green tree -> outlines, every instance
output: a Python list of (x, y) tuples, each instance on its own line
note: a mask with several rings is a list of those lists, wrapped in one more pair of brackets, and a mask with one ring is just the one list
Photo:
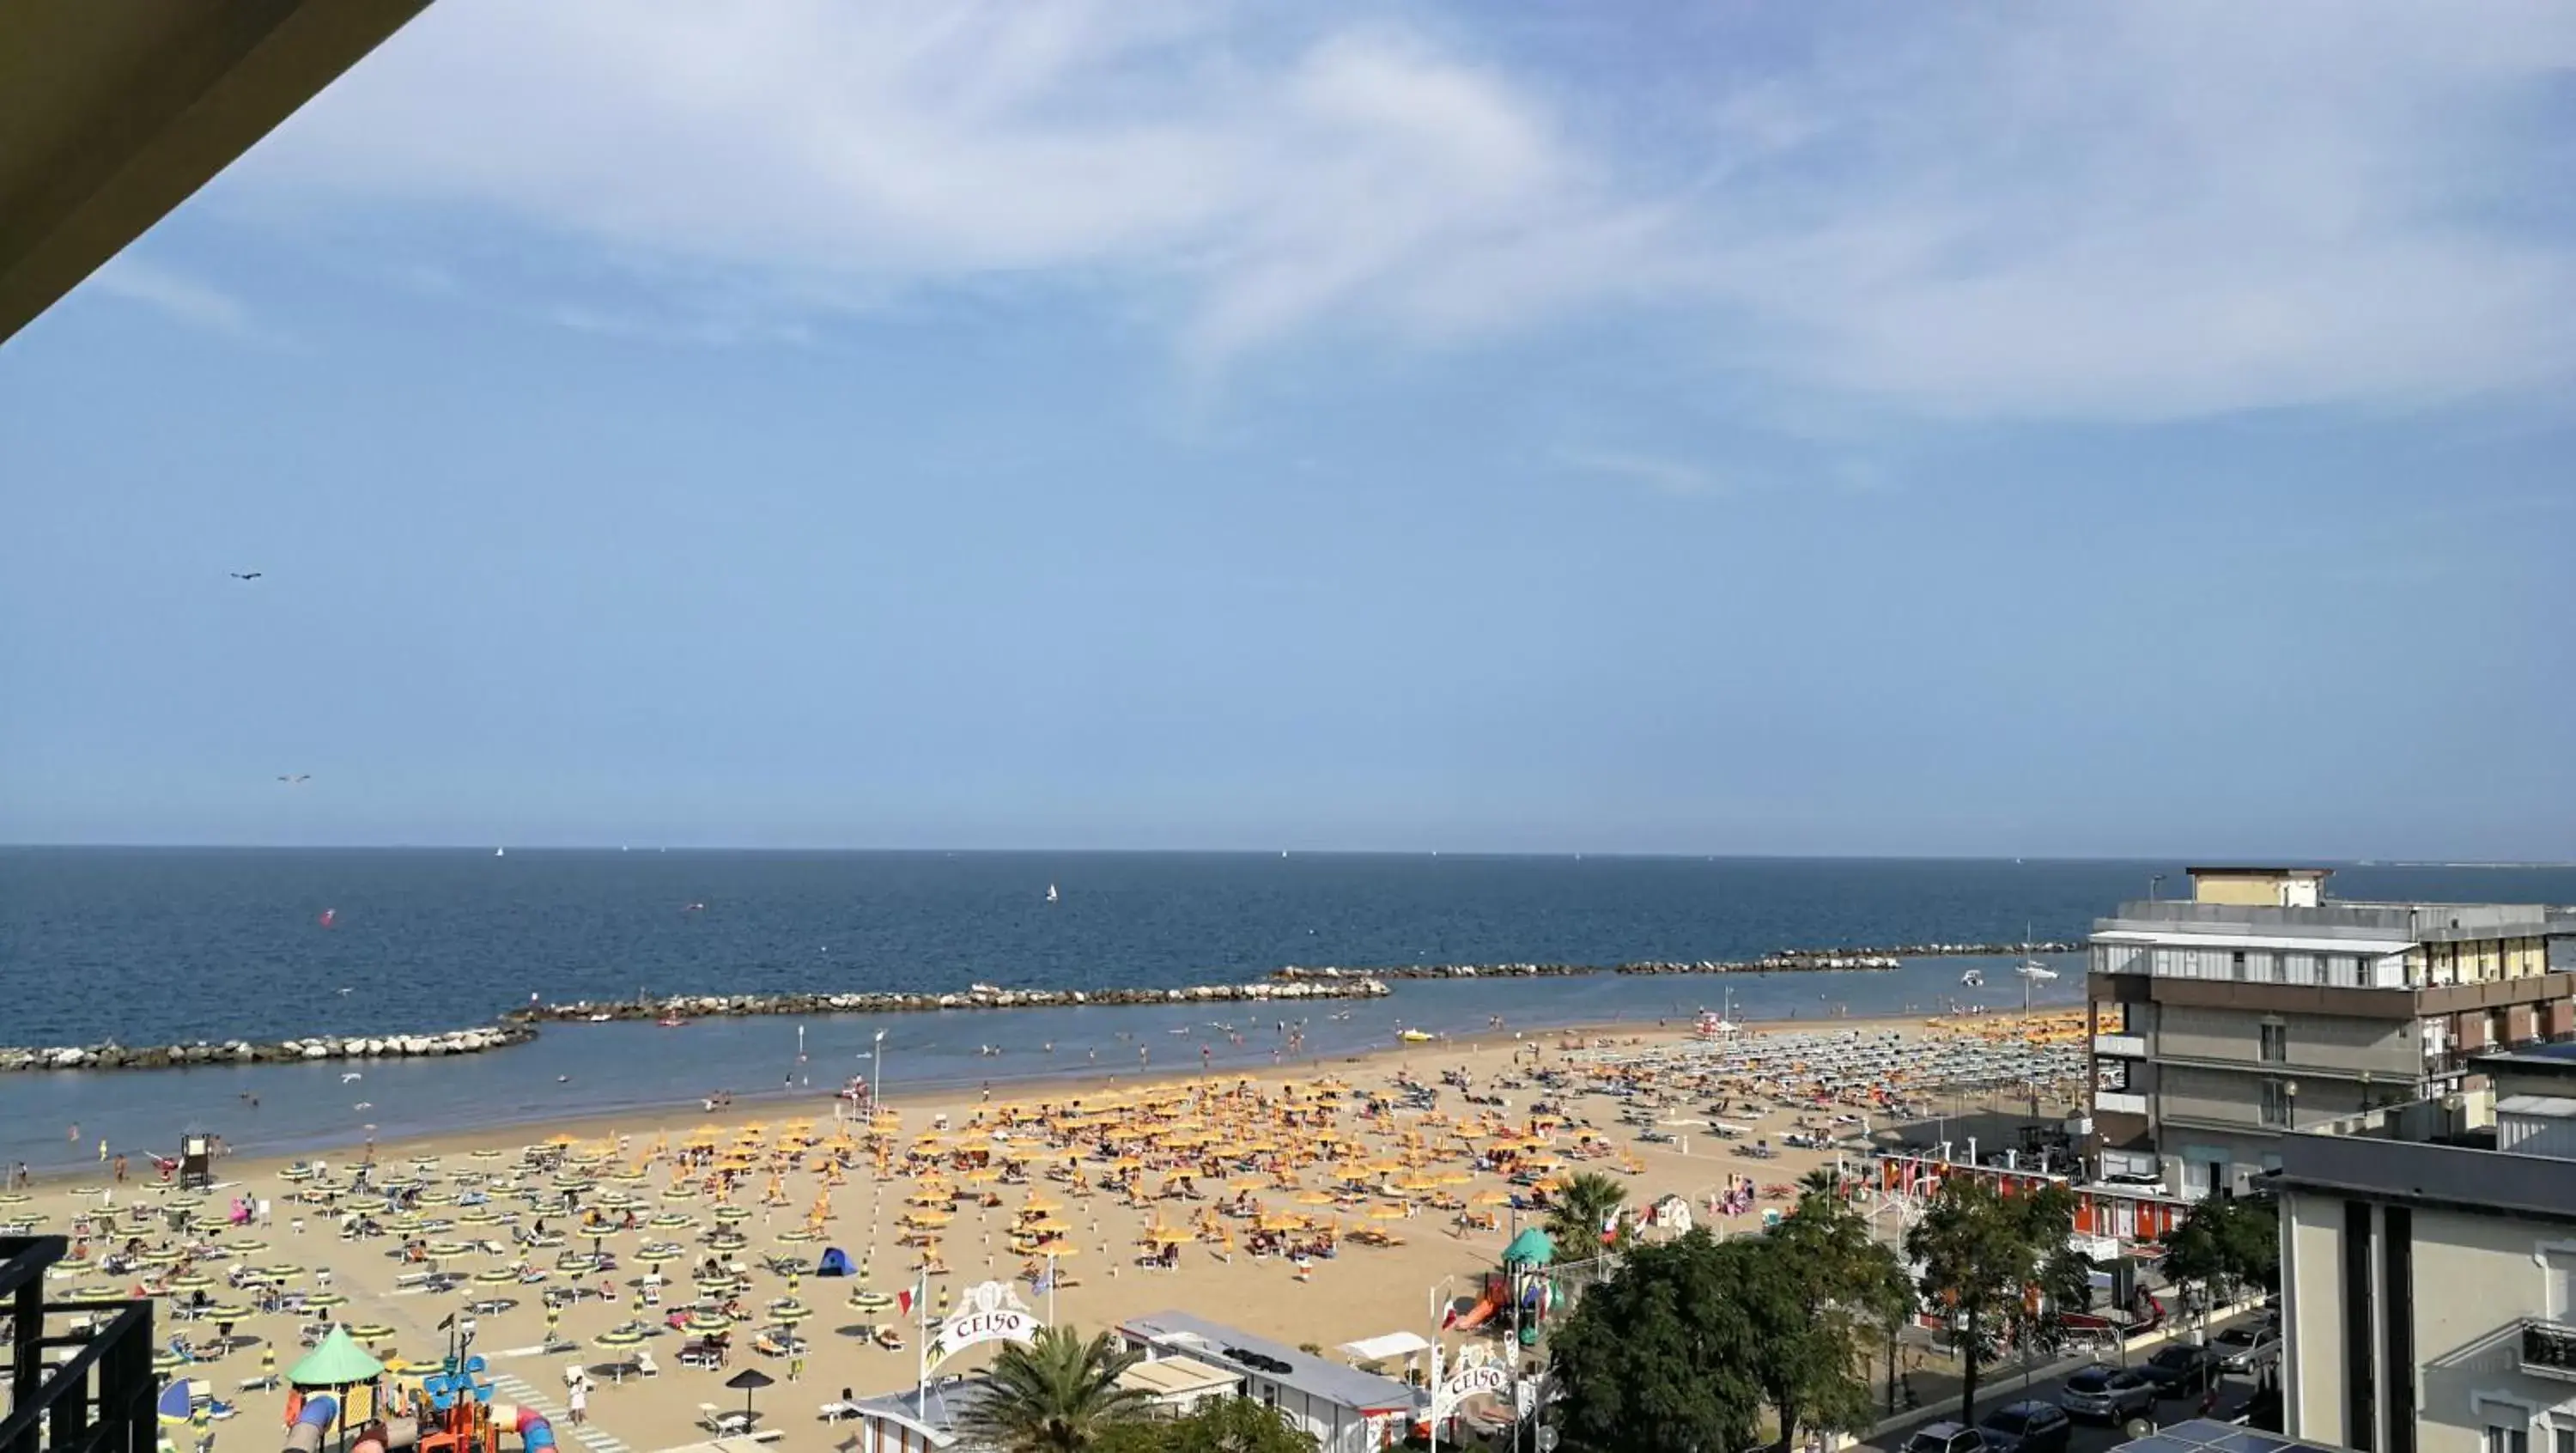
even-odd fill
[(1167, 1420), (1158, 1418), (1112, 1425), (1095, 1444), (1096, 1453), (1317, 1453), (1318, 1441), (1292, 1424), (1277, 1408), (1248, 1398), (1205, 1399), (1187, 1415)]
[(1606, 1173), (1587, 1171), (1574, 1174), (1552, 1195), (1545, 1230), (1562, 1258), (1579, 1259), (1598, 1255), (1602, 1246), (1603, 1222), (1626, 1201), (1627, 1190), (1621, 1182)]
[(1123, 1349), (1107, 1332), (1086, 1341), (1070, 1327), (1041, 1327), (1030, 1345), (1006, 1345), (987, 1372), (993, 1389), (961, 1418), (965, 1431), (1006, 1453), (1079, 1453), (1096, 1448), (1107, 1431), (1145, 1416), (1151, 1402), (1144, 1393), (1118, 1385), (1118, 1377), (1141, 1356)]
[(1731, 1243), (1752, 1249), (1756, 1262), (1749, 1270), (1750, 1312), (1758, 1327), (1756, 1375), (1778, 1417), (1780, 1449), (1785, 1453), (1802, 1427), (1839, 1432), (1859, 1425), (1869, 1414), (1865, 1328), (1881, 1306), (1890, 1276), (1901, 1282), (1904, 1272), (1889, 1249), (1878, 1244), (1830, 1171), (1810, 1174), (1795, 1209), (1761, 1239)]
[[(2088, 1294), (2088, 1265), (2068, 1247), (2075, 1202), (2067, 1188), (2055, 1184), (2003, 1196), (1992, 1182), (1972, 1174), (1950, 1175), (1907, 1237), (1907, 1252), (1923, 1266), (1922, 1287), (1927, 1299), (1956, 1319), (1964, 1372), (1960, 1420), (1972, 1426), (1985, 1337), (1991, 1330), (2026, 1339), (2039, 1337), (2060, 1307), (2080, 1304)], [(2029, 1303), (2033, 1292), (2045, 1300), (2036, 1314)]]
[(2223, 1299), (2233, 1285), (2251, 1285), (2276, 1291), (2279, 1284), (2278, 1220), (2277, 1205), (2269, 1199), (2211, 1196), (2195, 1204), (2181, 1225), (2164, 1238), (2163, 1269), (2170, 1280), (2199, 1291), (2205, 1324), (2208, 1305)]
[(1625, 1254), (1617, 1273), (1593, 1287), (1549, 1338), (1559, 1397), (1554, 1410), (1564, 1453), (1727, 1453), (1756, 1443), (1765, 1392), (1756, 1376), (1758, 1329), (1748, 1312), (1747, 1251), (1719, 1244), (1702, 1228), (1666, 1243), (1642, 1245)]

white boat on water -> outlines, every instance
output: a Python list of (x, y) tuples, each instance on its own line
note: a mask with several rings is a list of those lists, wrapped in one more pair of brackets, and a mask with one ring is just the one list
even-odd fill
[(1060, 897), (1056, 884), (1050, 883), (1046, 892), (1045, 901), (1049, 903), (1057, 903)]
[(1962, 987), (1973, 988), (1984, 988), (1984, 977), (1982, 970), (1973, 968), (1964, 972), (1961, 977), (1960, 983)]
[(496, 857), (502, 857), (506, 855), (506, 848), (496, 847), (495, 854)]

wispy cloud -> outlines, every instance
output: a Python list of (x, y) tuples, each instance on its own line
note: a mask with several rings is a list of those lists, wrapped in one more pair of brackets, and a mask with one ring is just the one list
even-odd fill
[[(673, 0), (447, 0), (292, 122), (252, 165), (249, 186), (512, 218), (638, 265), (676, 292), (728, 273), (726, 287), (787, 315), (870, 306), (897, 292), (995, 281), (1143, 298), (1188, 358), (1215, 363), (1328, 328), (1436, 346), (1599, 310), (1649, 309), (1704, 338), (1712, 365), (1783, 390), (1963, 417), (2156, 418), (2311, 403), (2414, 407), (2499, 391), (2540, 391), (2576, 375), (2576, 282), (2565, 217), (2527, 186), (2568, 161), (2539, 101), (2576, 58), (2576, 7), (2502, 0), (2472, 13), (2406, 4), (2197, 4), (2009, 14), (1748, 10), (1745, 25), (1815, 25), (1812, 33), (1674, 41), (1672, 87), (1555, 69), (1559, 49), (1464, 42), (1493, 11), (1409, 11), (1407, 26), (1321, 4), (1282, 15), (1183, 0), (921, 5), (794, 0), (714, 11)], [(1782, 58), (1747, 72), (1733, 50)]]
[(1609, 477), (1671, 498), (1697, 498), (1731, 492), (1732, 485), (1700, 465), (1635, 453), (1573, 450), (1558, 453), (1557, 462), (1576, 471)]
[(121, 256), (112, 260), (88, 279), (86, 286), (104, 294), (144, 304), (191, 326), (243, 338), (260, 336), (248, 308), (238, 298), (202, 281), (133, 257)]

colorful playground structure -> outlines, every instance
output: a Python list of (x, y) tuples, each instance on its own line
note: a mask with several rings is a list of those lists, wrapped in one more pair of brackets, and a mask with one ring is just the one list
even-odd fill
[(1443, 1321), (1444, 1329), (1464, 1331), (1511, 1326), (1510, 1309), (1518, 1306), (1518, 1338), (1522, 1346), (1534, 1346), (1542, 1336), (1549, 1317), (1562, 1300), (1562, 1292), (1550, 1275), (1555, 1249), (1549, 1237), (1536, 1226), (1523, 1230), (1504, 1250), (1500, 1269), (1486, 1274), (1481, 1298), (1463, 1310), (1453, 1306)]
[[(491, 1400), (492, 1385), (480, 1377), (486, 1363), (478, 1355), (449, 1361), (411, 1387), (389, 1382), (384, 1367), (355, 1346), (344, 1329), (337, 1329), (290, 1374), (283, 1453), (321, 1453), (336, 1426), (342, 1429), (347, 1453), (503, 1453), (504, 1434), (517, 1438), (517, 1453), (558, 1453), (556, 1436), (548, 1419), (534, 1409)], [(357, 1421), (356, 1399), (364, 1395), (369, 1412)]]

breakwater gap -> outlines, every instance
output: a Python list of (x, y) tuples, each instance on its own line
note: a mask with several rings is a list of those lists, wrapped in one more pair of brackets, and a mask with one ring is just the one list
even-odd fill
[(2034, 941), (2007, 943), (1937, 943), (1790, 951), (1745, 961), (1640, 961), (1620, 964), (1516, 963), (1350, 967), (1285, 965), (1263, 981), (1164, 988), (1012, 989), (976, 983), (963, 992), (876, 992), (639, 996), (632, 999), (533, 1004), (509, 1010), (493, 1023), (433, 1033), (311, 1036), (272, 1042), (237, 1040), (146, 1046), (108, 1042), (80, 1046), (0, 1047), (0, 1072), (181, 1069), (208, 1066), (468, 1055), (525, 1044), (537, 1038), (542, 1024), (729, 1017), (913, 1013), (939, 1011), (1373, 999), (1391, 994), (1390, 981), (1419, 980), (1893, 970), (1907, 958), (2029, 955), (2075, 952), (2080, 942)]

